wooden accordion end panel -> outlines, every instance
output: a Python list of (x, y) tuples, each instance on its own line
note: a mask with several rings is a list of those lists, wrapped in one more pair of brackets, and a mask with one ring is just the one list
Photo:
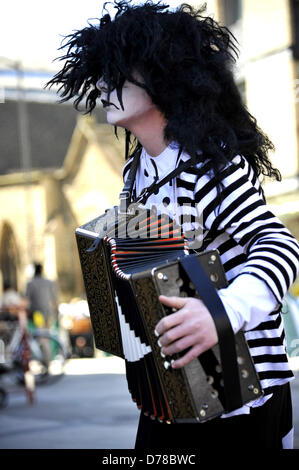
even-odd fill
[(87, 252), (93, 242), (92, 238), (76, 233), (76, 236), (82, 272), (90, 314), (96, 348), (106, 352), (123, 358), (123, 352), (116, 305), (110, 277), (111, 275), (109, 271), (102, 239), (99, 244), (98, 248), (92, 252)]

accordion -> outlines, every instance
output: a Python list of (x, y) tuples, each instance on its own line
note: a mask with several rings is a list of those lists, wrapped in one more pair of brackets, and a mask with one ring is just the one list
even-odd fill
[[(243, 332), (233, 333), (216, 289), (227, 286), (225, 274), (217, 249), (193, 255), (188, 251), (188, 244), (178, 225), (166, 215), (154, 213), (140, 207), (132, 214), (121, 214), (115, 206), (101, 216), (76, 229), (76, 237), (96, 348), (125, 359), (128, 387), (133, 400), (142, 411), (153, 419), (169, 423), (201, 423), (238, 408), (262, 395), (262, 390)], [(155, 332), (155, 326), (162, 317), (172, 313), (171, 309), (163, 305), (158, 299), (161, 294), (168, 296), (191, 296), (201, 298), (213, 316), (220, 343), (196, 358), (183, 368), (175, 369), (171, 368), (171, 360), (176, 357), (162, 357)]]

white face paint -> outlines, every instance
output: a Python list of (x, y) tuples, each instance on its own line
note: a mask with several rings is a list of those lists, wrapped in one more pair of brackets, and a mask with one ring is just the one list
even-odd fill
[(142, 88), (128, 81), (125, 81), (122, 91), (122, 98), (124, 110), (123, 110), (118, 99), (116, 89), (110, 93), (109, 102), (107, 101), (108, 97), (107, 86), (101, 78), (97, 83), (96, 86), (101, 92), (101, 98), (104, 108), (107, 113), (107, 122), (111, 124), (130, 129), (134, 124), (138, 120), (150, 113), (155, 107), (146, 91)]

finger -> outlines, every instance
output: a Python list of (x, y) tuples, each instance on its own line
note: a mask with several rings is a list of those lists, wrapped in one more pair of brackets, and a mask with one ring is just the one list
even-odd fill
[(176, 369), (181, 368), (185, 366), (200, 355), (204, 351), (204, 347), (201, 345), (197, 344), (192, 347), (186, 354), (172, 363), (172, 368)]
[(156, 326), (155, 331), (156, 336), (160, 336), (164, 334), (167, 331), (173, 328), (181, 323), (183, 319), (184, 312), (183, 310), (179, 310), (179, 311), (168, 315), (164, 317), (158, 322)]
[(188, 330), (182, 324), (178, 324), (178, 325), (168, 329), (161, 335), (159, 339), (159, 343), (161, 347), (165, 347), (171, 344), (175, 341), (179, 339), (188, 334)]
[(165, 305), (171, 307), (178, 309), (181, 309), (186, 303), (188, 299), (188, 297), (177, 297), (175, 296), (169, 297), (162, 295), (160, 295), (159, 298), (160, 302)]
[(195, 335), (185, 335), (179, 334), (178, 339), (172, 342), (167, 343), (163, 344), (161, 340), (162, 346), (161, 350), (162, 354), (170, 356), (177, 353), (184, 351), (188, 348), (193, 347), (198, 341)]

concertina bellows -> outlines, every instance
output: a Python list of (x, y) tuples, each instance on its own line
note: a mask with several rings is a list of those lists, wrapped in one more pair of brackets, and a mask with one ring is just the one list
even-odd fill
[[(262, 396), (262, 389), (243, 332), (234, 333), (216, 290), (228, 285), (218, 251), (214, 250), (190, 255), (187, 242), (179, 226), (166, 215), (147, 210), (142, 205), (130, 213), (116, 206), (101, 216), (77, 228), (76, 235), (80, 260), (96, 347), (101, 350), (125, 359), (128, 387), (133, 400), (142, 411), (153, 419), (169, 423), (201, 423), (241, 407), (245, 404)], [(171, 361), (182, 354), (162, 358), (154, 329), (162, 317), (172, 313), (171, 309), (163, 305), (158, 299), (161, 294), (168, 296), (179, 296), (198, 297), (205, 303), (214, 320), (218, 336), (218, 344), (193, 360), (183, 368), (175, 369), (171, 368)]]

